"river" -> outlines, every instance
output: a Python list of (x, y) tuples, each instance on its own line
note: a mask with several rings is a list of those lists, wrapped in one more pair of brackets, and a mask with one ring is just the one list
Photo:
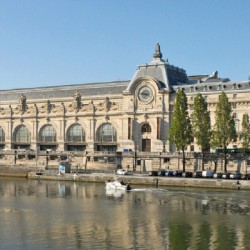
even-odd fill
[(227, 190), (180, 188), (155, 188), (134, 186), (132, 192), (122, 193), (107, 193), (104, 184), (98, 184), (78, 182), (41, 181), (16, 178), (0, 178), (0, 249), (124, 249), (203, 249), (238, 249), (250, 249), (250, 198), (249, 191), (239, 190)]

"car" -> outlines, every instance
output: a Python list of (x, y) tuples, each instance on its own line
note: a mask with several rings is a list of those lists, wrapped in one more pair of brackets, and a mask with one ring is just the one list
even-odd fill
[(118, 169), (116, 173), (119, 175), (127, 175), (128, 174), (127, 170), (119, 169)]
[(165, 174), (165, 176), (173, 176), (173, 174), (174, 176), (173, 171), (166, 171)]
[(213, 176), (213, 171), (209, 170), (204, 170), (206, 171), (202, 171), (202, 177), (208, 178), (212, 178)]
[(222, 173), (214, 173), (213, 176), (213, 178), (219, 179), (222, 178)]
[(243, 179), (250, 180), (250, 174), (245, 174), (244, 177), (245, 178)]
[(183, 172), (182, 175), (182, 177), (184, 177), (188, 178), (193, 176), (193, 173), (191, 172)]
[(155, 170), (149, 172), (149, 176), (158, 176), (158, 171), (153, 171)]
[(197, 171), (193, 173), (193, 177), (196, 178), (202, 178), (202, 171)]
[(173, 172), (173, 176), (178, 177), (182, 177), (182, 171), (178, 170), (174, 171)]
[(222, 176), (223, 179), (229, 179), (230, 177), (230, 173), (223, 173)]
[(165, 176), (165, 172), (167, 171), (164, 170), (159, 170), (158, 172), (158, 176)]
[(242, 175), (239, 173), (231, 173), (229, 177), (231, 178), (229, 179), (239, 179), (237, 180), (241, 179)]

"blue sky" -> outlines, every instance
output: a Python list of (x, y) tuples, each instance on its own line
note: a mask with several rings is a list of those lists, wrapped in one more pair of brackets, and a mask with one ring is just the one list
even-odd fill
[(201, 74), (209, 74), (218, 69), (219, 77), (227, 77), (235, 81), (247, 80), (250, 72), (250, 0), (244, 0), (137, 0), (0, 0), (0, 89), (10, 89), (69, 84), (123, 80), (130, 80), (138, 65), (146, 63), (151, 60), (156, 42), (160, 43), (164, 59), (167, 57), (171, 64), (185, 69), (188, 75)]

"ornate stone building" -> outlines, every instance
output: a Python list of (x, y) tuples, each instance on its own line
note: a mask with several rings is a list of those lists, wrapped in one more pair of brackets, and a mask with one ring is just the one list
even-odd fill
[[(55, 152), (56, 159), (59, 154), (72, 152), (86, 158), (90, 165), (97, 166), (99, 152), (113, 153), (122, 152), (133, 155), (133, 157), (126, 156), (114, 161), (107, 155), (106, 159), (110, 159), (114, 166), (141, 165), (136, 161), (145, 159), (143, 164), (145, 169), (169, 165), (168, 153), (176, 150), (170, 146), (167, 138), (172, 116), (175, 95), (178, 88), (183, 88), (188, 98), (190, 115), (192, 116), (193, 100), (197, 93), (201, 93), (206, 98), (211, 112), (212, 124), (214, 123), (214, 113), (219, 94), (224, 91), (228, 96), (233, 108), (237, 131), (241, 130), (241, 122), (243, 114), (249, 111), (250, 102), (248, 95), (250, 91), (250, 82), (233, 82), (226, 78), (220, 78), (217, 71), (209, 75), (188, 76), (183, 69), (169, 64), (167, 60), (163, 60), (159, 44), (157, 44), (151, 61), (138, 67), (131, 81), (121, 81), (34, 88), (26, 88), (0, 91), (0, 148), (6, 151), (10, 150), (35, 152), (38, 164), (43, 165), (39, 160), (43, 151)], [(160, 160), (143, 158), (143, 151), (146, 156), (159, 154), (166, 156)], [(198, 147), (194, 144), (187, 148), (187, 152), (199, 151)], [(14, 162), (5, 155), (2, 159), (10, 165)], [(80, 165), (86, 165), (85, 160), (79, 159), (75, 161)], [(230, 147), (240, 147), (239, 143)]]

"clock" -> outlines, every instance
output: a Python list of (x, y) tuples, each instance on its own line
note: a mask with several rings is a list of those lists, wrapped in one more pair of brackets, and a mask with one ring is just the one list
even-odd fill
[(139, 89), (139, 93), (138, 96), (140, 101), (143, 102), (148, 102), (152, 100), (153, 94), (152, 90), (151, 88), (147, 86), (144, 86)]

